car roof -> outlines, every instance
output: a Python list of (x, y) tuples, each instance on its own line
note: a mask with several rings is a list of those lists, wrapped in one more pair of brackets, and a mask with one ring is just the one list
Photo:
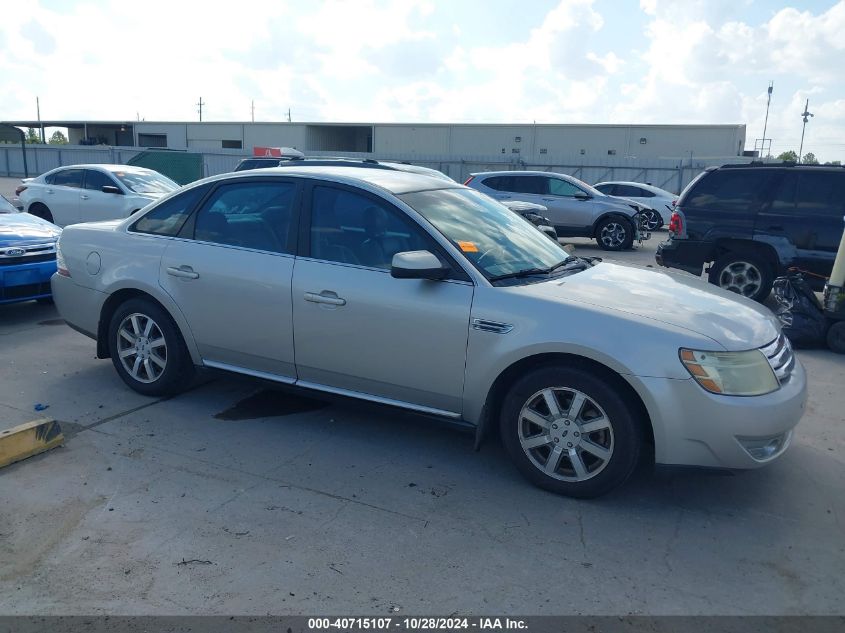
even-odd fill
[(150, 173), (154, 171), (150, 169), (133, 165), (111, 164), (97, 164), (84, 164), (64, 165), (51, 171), (56, 171), (59, 169), (98, 169), (113, 172), (119, 172)]
[(845, 165), (804, 164), (801, 164), (792, 162), (766, 163), (759, 161), (753, 161), (749, 163), (731, 164), (726, 164), (712, 168), (709, 170), (722, 169), (740, 169), (744, 168), (751, 169), (782, 169), (816, 171), (816, 170), (839, 171), (845, 170)]
[(632, 181), (620, 181), (615, 180), (611, 181), (602, 181), (592, 186), (597, 187), (600, 185), (629, 185), (656, 192), (666, 193), (672, 195), (669, 191), (661, 188), (652, 184)]
[(557, 172), (539, 171), (507, 170), (505, 171), (477, 172), (469, 174), (475, 177), (488, 176), (519, 175), (548, 176), (567, 178), (574, 178), (566, 174), (562, 174)]
[(223, 174), (212, 179), (238, 178), (254, 176), (265, 176), (273, 174), (284, 176), (296, 175), (314, 178), (325, 177), (334, 181), (354, 185), (365, 183), (378, 187), (396, 195), (418, 191), (453, 188), (464, 188), (462, 185), (439, 178), (413, 172), (379, 168), (340, 166), (318, 166), (299, 165), (295, 166), (274, 167), (257, 170), (247, 170)]

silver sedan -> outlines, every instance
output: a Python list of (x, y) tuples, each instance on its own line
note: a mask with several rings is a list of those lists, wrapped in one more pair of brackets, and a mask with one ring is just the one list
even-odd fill
[(805, 373), (768, 309), (693, 278), (571, 256), (522, 218), (478, 191), (422, 175), (382, 170), (317, 167), (287, 168), (223, 175), (201, 181), (169, 195), (130, 219), (70, 226), (61, 237), (53, 292), (59, 311), (70, 326), (96, 340), (98, 357), (111, 359), (118, 374), (133, 389), (148, 396), (175, 393), (189, 385), (197, 367), (213, 368), (435, 415), (474, 427), (478, 443), (495, 426), (516, 467), (536, 485), (571, 496), (596, 497), (622, 484), (645, 455), (659, 463), (742, 469), (766, 465), (786, 451), (807, 399)]

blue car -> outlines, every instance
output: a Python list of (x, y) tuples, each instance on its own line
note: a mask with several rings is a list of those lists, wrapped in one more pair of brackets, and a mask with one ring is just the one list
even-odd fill
[(57, 271), (56, 256), (56, 243), (61, 231), (58, 226), (29, 214), (20, 212), (12, 206), (11, 212), (3, 203), (5, 199), (0, 202), (0, 245), (0, 304), (40, 299), (49, 299), (51, 295), (50, 278)]

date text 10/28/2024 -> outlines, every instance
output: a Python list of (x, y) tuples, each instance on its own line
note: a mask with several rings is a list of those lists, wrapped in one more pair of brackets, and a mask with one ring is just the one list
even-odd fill
[(337, 630), (344, 631), (367, 630), (388, 630), (392, 629), (409, 630), (523, 630), (528, 628), (526, 621), (518, 618), (478, 617), (471, 618), (463, 617), (404, 617), (400, 618), (386, 617), (321, 617), (323, 618), (308, 618), (308, 630)]

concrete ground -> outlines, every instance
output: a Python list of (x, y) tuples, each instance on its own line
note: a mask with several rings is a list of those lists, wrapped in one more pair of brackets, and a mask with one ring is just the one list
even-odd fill
[[(810, 378), (810, 404), (788, 454), (766, 469), (734, 475), (695, 471), (654, 473), (643, 468), (625, 488), (596, 501), (577, 501), (537, 490), (521, 479), (495, 441), (473, 453), (473, 438), (462, 431), (408, 414), (347, 403), (317, 401), (268, 390), (265, 384), (218, 374), (186, 394), (170, 399), (145, 398), (125, 388), (108, 360), (94, 360), (94, 342), (62, 325), (53, 307), (29, 303), (0, 307), (0, 419), (7, 425), (35, 418), (34, 404), (50, 405), (45, 412), (60, 421), (68, 437), (64, 447), (0, 470), (0, 614), (451, 614), (843, 614), (845, 555), (845, 358), (822, 350), (799, 352)], [(650, 264), (658, 238), (619, 259)], [(600, 251), (576, 239), (578, 253), (596, 254)]]

